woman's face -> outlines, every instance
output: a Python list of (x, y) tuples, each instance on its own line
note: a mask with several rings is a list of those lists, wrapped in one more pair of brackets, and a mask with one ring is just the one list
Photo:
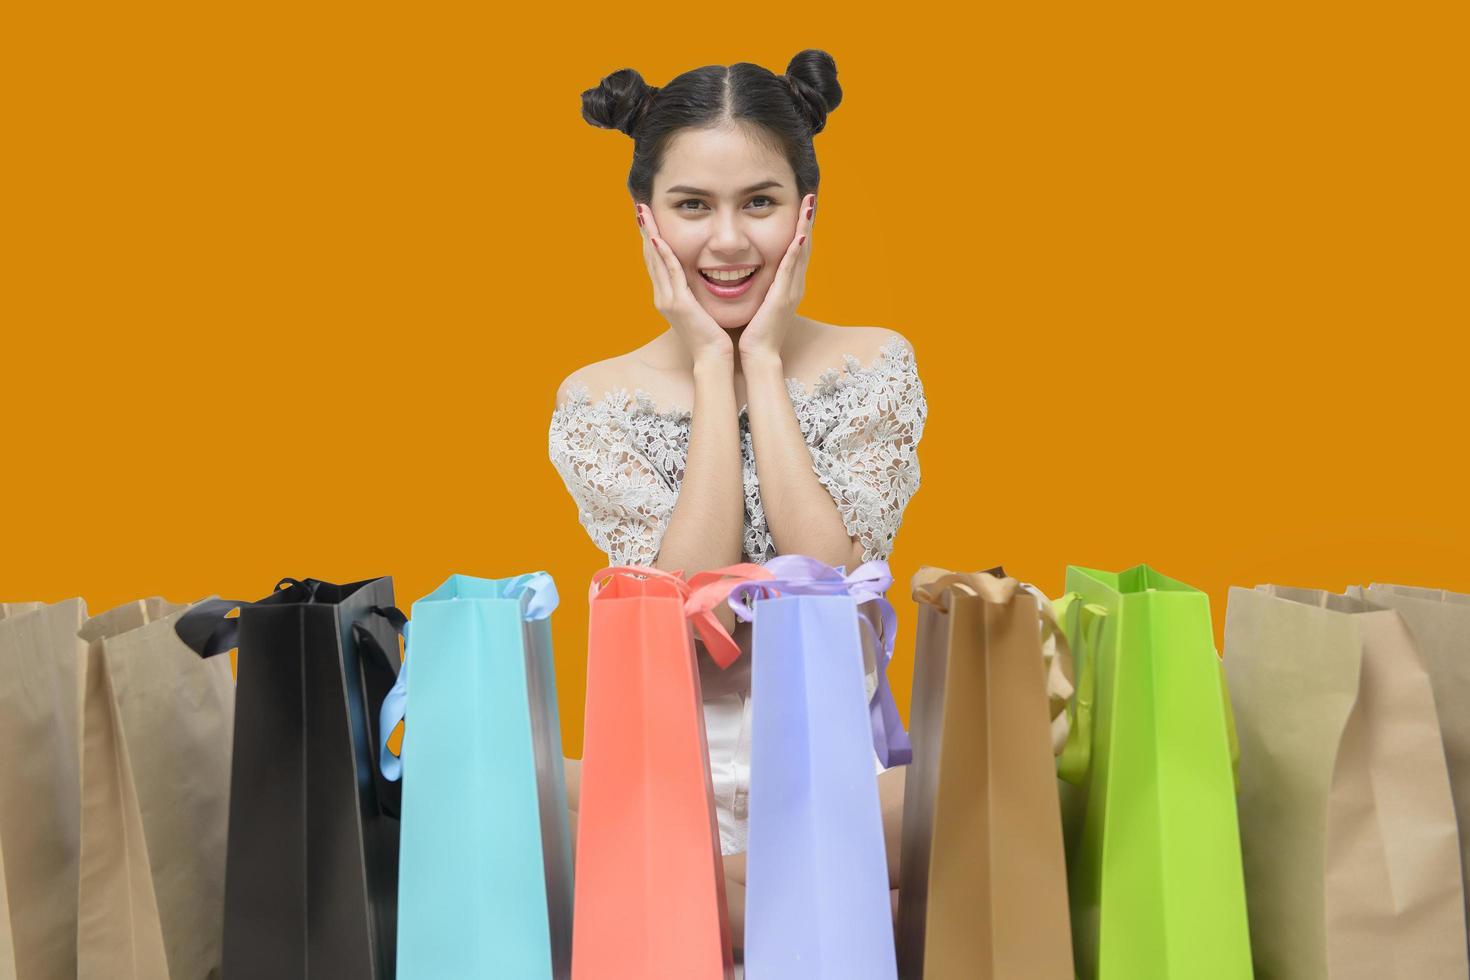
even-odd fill
[[(685, 130), (672, 138), (654, 183), (651, 205), (660, 234), (681, 262), (687, 282), (701, 305), (722, 328), (736, 329), (749, 323), (765, 298), (779, 264), (797, 231), (800, 201), (793, 170), (782, 155), (735, 128)], [(746, 282), (711, 283), (701, 272), (726, 267), (757, 269)]]

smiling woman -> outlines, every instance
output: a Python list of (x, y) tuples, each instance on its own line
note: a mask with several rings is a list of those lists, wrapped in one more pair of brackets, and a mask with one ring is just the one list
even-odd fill
[[(812, 248), (819, 172), (812, 141), (843, 98), (833, 58), (821, 50), (796, 54), (782, 76), (750, 63), (696, 68), (658, 89), (625, 67), (582, 94), (583, 119), (634, 138), (628, 183), (655, 307), (668, 328), (636, 349), (571, 371), (558, 391), (549, 434), (550, 457), (577, 505), (579, 519), (612, 565), (644, 565), (685, 574), (787, 554), (805, 554), (848, 569), (890, 555), (905, 506), (920, 484), (917, 451), (928, 411), (911, 344), (892, 329), (825, 324), (798, 314)], [(740, 659), (723, 671), (696, 644), (715, 804), (735, 946), (743, 945), (745, 855), (750, 755), (750, 627), (721, 604), (716, 611), (741, 647)], [(875, 755), (891, 887), (896, 889), (904, 769), (883, 770)], [(568, 760), (568, 787), (574, 821), (580, 796), (580, 765)], [(876, 687), (876, 664), (867, 663), (869, 697)]]

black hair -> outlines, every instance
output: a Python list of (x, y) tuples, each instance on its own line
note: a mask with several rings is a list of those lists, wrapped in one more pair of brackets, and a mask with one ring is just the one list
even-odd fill
[(806, 49), (793, 56), (784, 75), (777, 75), (762, 66), (744, 62), (726, 66), (705, 66), (681, 74), (663, 87), (649, 86), (635, 69), (623, 68), (605, 77), (597, 87), (582, 92), (582, 117), (596, 127), (619, 130), (634, 139), (634, 153), (627, 186), (636, 203), (650, 204), (653, 181), (672, 136), (686, 128), (710, 128), (731, 124), (745, 127), (755, 138), (762, 139), (785, 156), (795, 174), (799, 198), (817, 190), (819, 171), (811, 139), (824, 128), (828, 114), (840, 104), (842, 95), (834, 59), (823, 50)]

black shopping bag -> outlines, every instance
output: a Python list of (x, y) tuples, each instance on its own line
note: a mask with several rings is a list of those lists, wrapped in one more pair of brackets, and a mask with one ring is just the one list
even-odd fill
[(272, 595), (253, 603), (217, 599), (201, 603), (177, 621), (177, 634), (203, 657), (239, 648), (224, 907), (223, 975), (226, 980), (320, 980), (339, 977), (388, 980), (395, 970), (399, 786), (382, 778), (378, 763), (379, 710), (400, 669), (397, 639), (405, 619), (395, 607), (391, 577), (343, 585), (283, 578)]

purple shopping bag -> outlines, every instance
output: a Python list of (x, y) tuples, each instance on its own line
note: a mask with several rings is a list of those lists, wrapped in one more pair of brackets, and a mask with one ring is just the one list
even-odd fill
[[(774, 558), (764, 566), (775, 579), (735, 583), (728, 601), (742, 619), (753, 620), (751, 774), (746, 894), (745, 966), (752, 977), (859, 980), (896, 977), (895, 944), (875, 755), (884, 766), (908, 763), (911, 750), (885, 677), (897, 618), (883, 594), (892, 580), (885, 562), (862, 564), (851, 576), (809, 557), (794, 555)], [(876, 666), (877, 684), (870, 700), (865, 689), (864, 644)], [(858, 609), (870, 601), (880, 614), (881, 630)]]

